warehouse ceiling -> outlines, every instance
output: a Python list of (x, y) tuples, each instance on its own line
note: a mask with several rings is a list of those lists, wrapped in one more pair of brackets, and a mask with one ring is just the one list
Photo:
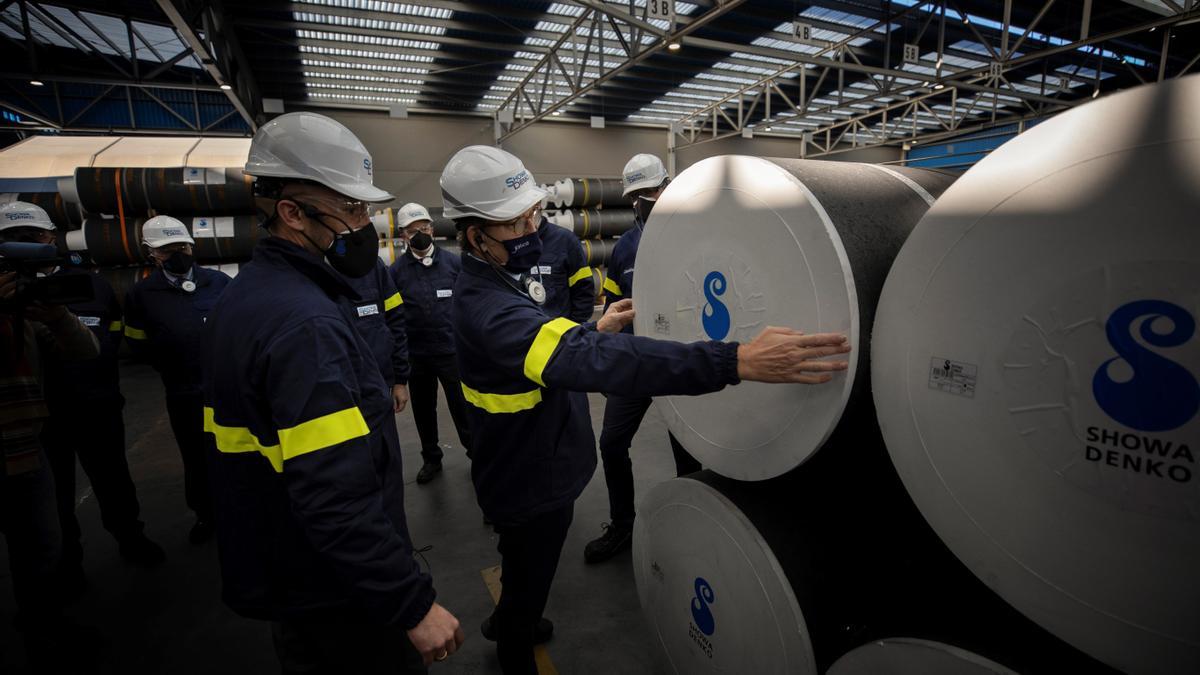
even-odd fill
[(147, 0), (135, 2), (42, 2), (0, 1), (0, 48), (7, 67), (0, 89), (7, 126), (54, 130), (175, 131), (180, 133), (247, 134), (279, 108), (320, 107), (390, 110), (394, 113), (496, 115), (501, 139), (545, 118), (674, 127), (680, 145), (738, 134), (800, 137), (815, 155), (839, 145), (899, 144), (1003, 122), (1037, 119), (1117, 89), (1200, 70), (1200, 3), (1195, 0), (1066, 0), (1001, 2), (997, 0), (821, 0), (814, 2), (743, 0), (675, 2), (673, 21), (649, 15), (645, 0), (486, 0), (399, 2), (376, 0), (308, 0), (229, 3), (195, 0)]

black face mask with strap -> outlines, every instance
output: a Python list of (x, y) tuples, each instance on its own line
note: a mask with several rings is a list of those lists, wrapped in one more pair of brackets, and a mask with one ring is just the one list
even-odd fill
[[(358, 278), (366, 276), (375, 267), (378, 256), (378, 235), (373, 225), (369, 223), (357, 230), (352, 230), (340, 217), (321, 212), (314, 207), (297, 202), (301, 207), (304, 214), (333, 233), (333, 240), (329, 246), (323, 249), (304, 232), (303, 236), (319, 249), (323, 250), (326, 259), (332, 268), (349, 277)], [(342, 233), (335, 230), (323, 221), (321, 217), (328, 217), (342, 223), (350, 231)]]

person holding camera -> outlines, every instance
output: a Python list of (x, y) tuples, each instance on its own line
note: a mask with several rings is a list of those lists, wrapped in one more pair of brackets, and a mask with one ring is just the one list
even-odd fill
[(186, 504), (196, 515), (196, 521), (189, 533), (189, 541), (196, 546), (205, 542), (213, 535), (212, 508), (204, 457), (205, 443), (201, 370), (202, 332), (207, 317), (231, 278), (227, 274), (197, 266), (193, 254), (194, 242), (183, 222), (162, 214), (143, 223), (142, 238), (150, 259), (158, 269), (130, 289), (126, 300), (124, 334), (135, 352), (147, 358), (160, 374), (166, 391), (166, 404), (169, 421), (183, 460)]
[[(124, 399), (120, 392), (117, 353), (123, 323), (121, 307), (111, 286), (102, 277), (68, 265), (49, 265), (39, 271), (54, 280), (72, 276), (91, 289), (91, 299), (65, 305), (94, 334), (101, 348), (97, 358), (71, 362), (50, 361), (45, 364), (45, 397), (50, 416), (41, 437), (56, 484), (58, 515), (63, 537), (60, 582), (60, 591), (66, 598), (80, 593), (86, 584), (82, 568), (81, 528), (75, 514), (76, 456), (90, 481), (101, 512), (102, 525), (116, 538), (122, 558), (134, 564), (154, 565), (166, 559), (162, 549), (143, 534), (143, 524), (139, 519), (140, 508), (125, 456)], [(55, 245), (58, 230), (44, 210), (33, 204), (14, 202), (5, 206), (5, 215), (0, 221), (0, 241)]]
[[(47, 285), (40, 283), (36, 272), (41, 263), (56, 264), (54, 248), (28, 242), (0, 244), (0, 440), (0, 528), (6, 536), (18, 619), (31, 663), (45, 672), (55, 672), (78, 665), (98, 646), (94, 637), (62, 616), (55, 574), (61, 550), (61, 537), (56, 513), (54, 479), (39, 437), (50, 415), (42, 389), (44, 365), (59, 361), (92, 359), (99, 355), (99, 345), (88, 329), (61, 304), (38, 302)], [(34, 205), (13, 203), (0, 208), (0, 230), (8, 240), (16, 230), (43, 216), (27, 208)]]

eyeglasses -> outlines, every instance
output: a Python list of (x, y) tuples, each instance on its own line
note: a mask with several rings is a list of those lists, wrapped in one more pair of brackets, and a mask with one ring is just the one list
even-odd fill
[(402, 230), (406, 236), (410, 237), (419, 232), (423, 232), (431, 234), (433, 229), (431, 223), (426, 223), (421, 225), (414, 225), (407, 227)]
[(487, 226), (502, 227), (508, 227), (518, 232), (523, 232), (531, 228), (535, 228), (540, 223), (542, 210), (540, 205), (536, 205), (527, 212), (510, 220), (506, 221), (492, 222)]
[(326, 204), (331, 205), (342, 215), (355, 220), (361, 220), (369, 216), (369, 203), (361, 200), (350, 200), (322, 195), (316, 196), (295, 195), (295, 196), (285, 198), (302, 205), (308, 203), (319, 207)]

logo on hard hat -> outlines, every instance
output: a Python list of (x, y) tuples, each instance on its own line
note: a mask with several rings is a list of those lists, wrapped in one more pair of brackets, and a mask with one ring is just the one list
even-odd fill
[(20, 220), (33, 220), (35, 219), (33, 214), (28, 212), (10, 212), (5, 215), (9, 218), (8, 219), (13, 221)]
[(705, 277), (703, 292), (705, 297), (708, 302), (704, 305), (701, 318), (703, 327), (707, 335), (714, 340), (723, 340), (729, 333), (731, 322), (730, 314), (726, 307), (716, 296), (724, 295), (727, 284), (725, 276), (717, 271), (712, 271)]
[(363, 161), (363, 167), (369, 176), (373, 176), (372, 169), (372, 162), (370, 157), (366, 157)]
[(627, 184), (633, 184), (634, 182), (641, 181), (647, 179), (644, 173), (640, 171), (634, 173), (627, 175), (625, 179)]
[[(1117, 356), (1104, 362), (1093, 376), (1093, 394), (1098, 405), (1113, 419), (1123, 425), (1140, 431), (1159, 432), (1175, 429), (1189, 422), (1200, 409), (1200, 383), (1186, 368), (1154, 351), (1148, 347), (1169, 348), (1182, 346), (1194, 336), (1196, 325), (1194, 317), (1178, 305), (1163, 300), (1142, 300), (1125, 304), (1113, 312), (1106, 323), (1106, 336)], [(1119, 363), (1130, 376), (1117, 380), (1122, 374), (1111, 372)]]
[(514, 190), (518, 190), (522, 186), (531, 178), (526, 170), (522, 170), (521, 172), (505, 179), (505, 186)]

